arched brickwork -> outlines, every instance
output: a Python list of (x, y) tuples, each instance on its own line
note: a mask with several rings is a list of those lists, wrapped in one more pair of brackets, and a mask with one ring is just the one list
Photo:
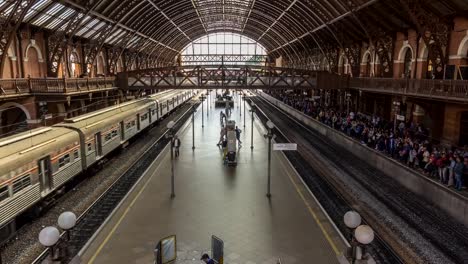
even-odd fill
[(42, 72), (42, 65), (41, 65), (44, 61), (42, 53), (40, 47), (33, 41), (26, 47), (25, 52), (24, 58), (25, 72), (26, 76), (35, 77), (42, 77), (43, 73)]
[(373, 68), (374, 62), (371, 51), (370, 49), (369, 49), (365, 51), (361, 61), (361, 77), (370, 77), (374, 76), (374, 72)]

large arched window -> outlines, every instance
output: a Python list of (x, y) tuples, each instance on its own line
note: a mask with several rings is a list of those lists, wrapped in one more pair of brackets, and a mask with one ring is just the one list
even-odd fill
[(217, 65), (221, 64), (232, 65), (248, 64), (259, 65), (264, 65), (266, 58), (266, 49), (260, 44), (254, 40), (238, 34), (227, 32), (220, 32), (207, 35), (194, 41), (184, 48), (181, 55), (181, 63), (184, 65)]

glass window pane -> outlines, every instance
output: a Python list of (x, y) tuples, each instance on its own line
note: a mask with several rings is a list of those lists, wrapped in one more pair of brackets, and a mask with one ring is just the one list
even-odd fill
[[(258, 61), (264, 61), (264, 56), (266, 55), (266, 51), (263, 46), (254, 40), (239, 34), (228, 32), (223, 32), (219, 33), (213, 33), (200, 38), (187, 45), (181, 55), (250, 55), (248, 56), (230, 56), (225, 59), (224, 64), (233, 64), (252, 63), (252, 61), (248, 59), (255, 55), (260, 55)], [(219, 64), (219, 61), (195, 61), (188, 59), (186, 60), (182, 59), (182, 61), (187, 61), (184, 65), (192, 64), (190, 65), (205, 64)], [(209, 57), (199, 57), (206, 60)], [(242, 58), (245, 61), (235, 61)]]

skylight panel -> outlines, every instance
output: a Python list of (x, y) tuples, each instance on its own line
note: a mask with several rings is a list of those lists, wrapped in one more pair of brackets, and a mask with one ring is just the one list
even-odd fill
[(24, 22), (28, 22), (31, 18), (32, 17), (37, 14), (39, 10), (41, 10), (50, 3), (50, 0), (39, 0), (38, 2), (33, 5), (27, 13), (24, 19)]

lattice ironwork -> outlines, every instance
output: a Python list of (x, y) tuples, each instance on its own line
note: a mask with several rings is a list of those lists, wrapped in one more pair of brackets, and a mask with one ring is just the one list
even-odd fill
[(427, 3), (422, 0), (400, 0), (405, 9), (409, 14), (413, 22), (418, 30), (419, 34), (428, 50), (427, 55), (427, 59), (429, 64), (432, 69), (432, 76), (427, 76), (427, 77), (439, 79), (443, 78), (444, 67), (448, 60), (448, 48), (449, 36), (452, 26), (445, 18), (427, 10), (426, 8)]
[(380, 62), (381, 69), (380, 73), (381, 75), (380, 77), (393, 77), (393, 59), (394, 39), (392, 36), (382, 33), (377, 39), (375, 43), (375, 50), (377, 55)]
[(256, 89), (270, 88), (273, 89), (309, 89), (317, 86), (317, 72), (313, 71), (287, 68), (279, 68), (260, 66), (239, 66), (217, 65), (209, 66), (177, 66), (131, 71), (127, 73), (118, 75), (123, 88), (134, 89), (192, 89), (215, 88), (233, 88)]
[[(125, 50), (131, 53), (142, 53), (142, 58), (156, 58), (156, 62), (152, 59), (138, 65), (173, 64), (176, 57), (190, 42), (207, 34), (226, 31), (243, 35), (256, 41), (267, 49), (269, 57), (273, 59), (281, 56), (292, 65), (303, 68), (314, 68), (319, 58), (310, 51), (318, 48), (328, 62), (331, 71), (337, 71), (338, 50), (350, 47), (357, 43), (374, 43), (381, 63), (387, 63), (385, 74), (390, 74), (392, 58), (385, 55), (391, 50), (385, 38), (376, 38), (375, 33), (380, 31), (392, 36), (392, 32), (404, 32), (410, 28), (416, 28), (427, 47), (429, 59), (436, 70), (440, 70), (447, 61), (448, 33), (452, 26), (443, 19), (467, 14), (468, 8), (468, 1), (418, 0), (326, 0), (322, 1), (262, 0), (120, 0), (56, 0), (52, 1), (36, 0), (0, 1), (0, 11), (2, 66), (4, 61), (9, 37), (21, 21), (50, 30), (48, 41), (48, 60), (49, 76), (55, 76), (71, 38), (77, 36), (86, 47), (84, 56), (87, 66), (82, 69), (87, 70), (93, 67), (97, 55), (106, 45), (111, 51), (115, 45), (118, 49), (108, 53), (108, 71), (115, 71), (118, 53), (123, 56)], [(125, 55), (132, 66), (136, 55)], [(37, 3), (28, 13), (24, 7)], [(128, 42), (124, 36), (132, 36)]]
[(228, 63), (247, 63), (258, 64), (260, 63), (264, 64), (268, 56), (262, 55), (244, 55), (238, 54), (240, 55), (182, 55), (181, 58), (182, 63), (198, 63), (202, 64), (207, 63), (219, 64)]
[(0, 78), (4, 76), (1, 75), (2, 73), (3, 75), (5, 62), (8, 56), (8, 50), (18, 28), (24, 17), (26, 13), (36, 0), (20, 0), (11, 2), (16, 2), (12, 6), (8, 16), (0, 16), (0, 56)]
[(351, 71), (354, 77), (358, 77), (360, 72), (361, 49), (361, 47), (357, 45), (353, 45), (355, 46), (348, 47), (344, 49), (345, 54), (348, 59), (348, 63), (351, 67)]

